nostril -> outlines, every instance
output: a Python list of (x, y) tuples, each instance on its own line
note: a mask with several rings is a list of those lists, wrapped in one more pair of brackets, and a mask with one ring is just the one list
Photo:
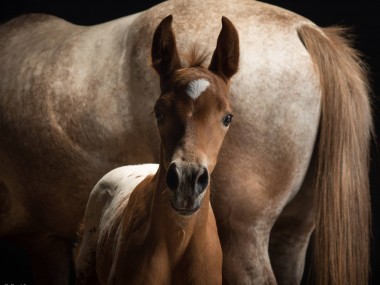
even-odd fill
[(207, 188), (209, 181), (209, 176), (207, 168), (204, 167), (199, 171), (202, 172), (198, 177), (196, 184), (197, 184), (199, 190), (197, 191), (202, 192)]
[(172, 163), (169, 167), (166, 177), (166, 183), (169, 188), (173, 190), (177, 189), (179, 185), (179, 174), (178, 169), (175, 163)]

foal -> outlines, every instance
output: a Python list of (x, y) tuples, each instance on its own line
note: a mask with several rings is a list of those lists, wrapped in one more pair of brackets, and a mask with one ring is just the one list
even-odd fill
[(161, 140), (160, 165), (151, 164), (120, 167), (106, 174), (97, 184), (90, 195), (85, 216), (85, 230), (77, 264), (77, 284), (222, 284), (222, 255), (214, 215), (209, 202), (210, 196), (209, 180), (216, 163), (218, 153), (232, 117), (228, 96), (230, 78), (237, 72), (239, 56), (238, 32), (227, 18), (222, 17), (222, 28), (208, 69), (198, 65), (182, 68), (172, 27), (172, 15), (161, 21), (154, 34), (152, 48), (152, 56), (153, 66), (160, 76), (161, 95), (157, 101), (154, 108)]

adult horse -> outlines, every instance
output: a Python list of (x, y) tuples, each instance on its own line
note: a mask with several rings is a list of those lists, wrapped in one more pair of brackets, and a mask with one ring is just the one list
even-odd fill
[(225, 284), (275, 283), (298, 284), (302, 276), (306, 251), (312, 232), (315, 270), (318, 284), (366, 284), (368, 276), (369, 210), (368, 177), (368, 143), (371, 127), (371, 119), (366, 79), (359, 56), (342, 36), (345, 31), (337, 29), (321, 29), (306, 19), (285, 10), (258, 2), (245, 0), (218, 1), (214, 0), (176, 0), (163, 3), (144, 12), (92, 27), (76, 26), (54, 17), (39, 15), (25, 16), (9, 22), (0, 28), (0, 160), (0, 235), (23, 243), (30, 251), (37, 278), (51, 284), (67, 284), (70, 251), (69, 240), (74, 239), (90, 191), (95, 183), (103, 174), (119, 165), (158, 161), (158, 137), (151, 114), (159, 83), (147, 61), (154, 27), (166, 16), (173, 13), (178, 52), (183, 53), (192, 41), (211, 51), (220, 29), (220, 19), (223, 14), (234, 23), (240, 35), (241, 65), (232, 85), (231, 100), (234, 107), (235, 118), (220, 154), (219, 163), (214, 172), (213, 183), (218, 190), (212, 200), (223, 250), (223, 276)]

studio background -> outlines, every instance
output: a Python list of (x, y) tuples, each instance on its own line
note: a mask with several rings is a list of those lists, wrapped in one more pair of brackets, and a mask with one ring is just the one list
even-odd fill
[[(327, 4), (318, 2), (308, 2), (300, 0), (286, 1), (269, 1), (262, 1), (279, 6), (297, 13), (311, 20), (320, 26), (342, 25), (352, 28), (353, 33), (356, 37), (354, 47), (362, 52), (364, 59), (368, 64), (372, 90), (373, 105), (376, 133), (380, 135), (380, 123), (378, 118), (380, 103), (379, 97), (380, 81), (380, 19), (378, 15), (378, 9), (375, 1), (369, 2), (340, 3), (336, 1), (331, 1)], [(70, 2), (61, 0), (48, 1), (28, 0), (3, 1), (0, 4), (0, 23), (22, 14), (34, 12), (52, 14), (74, 23), (82, 25), (93, 25), (135, 13), (151, 7), (163, 1), (127, 1), (115, 3), (111, 1), (101, 1), (97, 2), (83, 1)], [(0, 284), (33, 284), (32, 275), (25, 252), (8, 242), (0, 241)], [(380, 223), (379, 166), (379, 151), (377, 146), (380, 142), (376, 137), (372, 143), (371, 160), (371, 174), (370, 172), (373, 217), (372, 264), (372, 284), (380, 284), (380, 249), (378, 245), (380, 241)]]

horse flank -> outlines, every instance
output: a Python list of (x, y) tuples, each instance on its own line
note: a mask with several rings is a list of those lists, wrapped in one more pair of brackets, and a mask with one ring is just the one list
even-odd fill
[(368, 284), (369, 265), (370, 203), (368, 174), (369, 170), (369, 141), (371, 137), (372, 129), (371, 110), (368, 95), (369, 93), (365, 67), (358, 52), (350, 47), (350, 42), (342, 35), (347, 33), (346, 29), (335, 27), (322, 29), (322, 32), (309, 26), (302, 26), (298, 31), (299, 36), (311, 56), (320, 77), (320, 81), (322, 93), (322, 108), (318, 142), (317, 143), (317, 187), (315, 203), (316, 215), (316, 224), (314, 236), (314, 258), (315, 268), (319, 271), (312, 274), (316, 279), (316, 284)]

